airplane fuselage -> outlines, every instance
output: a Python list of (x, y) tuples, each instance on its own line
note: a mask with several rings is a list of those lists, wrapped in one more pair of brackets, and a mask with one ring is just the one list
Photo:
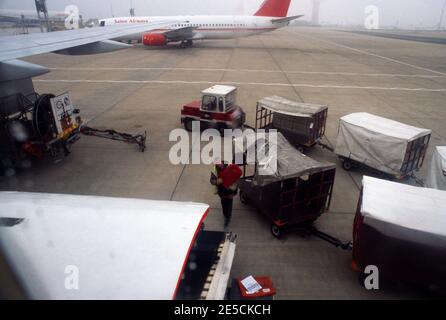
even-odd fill
[[(246, 16), (202, 16), (197, 15), (195, 16), (172, 16), (166, 17), (162, 16), (156, 17), (119, 17), (100, 20), (101, 25), (138, 24), (151, 23), (157, 21), (169, 20), (182, 21), (173, 25), (169, 28), (153, 30), (151, 33), (163, 33), (178, 29), (190, 27), (194, 28), (194, 37), (190, 40), (213, 39), (229, 39), (245, 37), (272, 31), (287, 26), (289, 22), (273, 22), (274, 17)], [(134, 34), (134, 35), (116, 39), (121, 41), (140, 40), (144, 34)]]

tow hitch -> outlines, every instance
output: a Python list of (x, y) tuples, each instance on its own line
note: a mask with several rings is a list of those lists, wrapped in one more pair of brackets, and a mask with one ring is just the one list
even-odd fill
[(147, 134), (147, 130), (142, 134), (133, 135), (128, 133), (122, 133), (112, 129), (108, 129), (102, 130), (85, 126), (81, 126), (81, 133), (87, 136), (93, 136), (97, 137), (116, 141), (120, 141), (131, 144), (136, 144), (141, 152), (145, 152), (146, 146)]
[(344, 243), (340, 240), (332, 236), (320, 231), (314, 227), (311, 227), (309, 230), (311, 234), (312, 235), (317, 237), (333, 245), (338, 248), (340, 247), (342, 249), (347, 251), (351, 251), (353, 247), (353, 243), (351, 241), (349, 242)]

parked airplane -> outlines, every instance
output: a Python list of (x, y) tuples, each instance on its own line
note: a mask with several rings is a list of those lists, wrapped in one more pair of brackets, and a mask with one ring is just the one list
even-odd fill
[(288, 12), (291, 0), (265, 0), (259, 10), (252, 16), (235, 16), (213, 15), (187, 16), (165, 17), (161, 16), (155, 17), (124, 17), (112, 18), (100, 20), (100, 26), (131, 24), (152, 23), (158, 21), (162, 21), (167, 19), (184, 21), (186, 22), (174, 24), (168, 28), (159, 29), (148, 33), (142, 33), (114, 39), (120, 41), (140, 41), (147, 46), (163, 46), (173, 42), (180, 42), (182, 48), (192, 46), (194, 40), (215, 39), (228, 39), (245, 37), (272, 31), (287, 26), (291, 21), (301, 17), (303, 15), (287, 17)]

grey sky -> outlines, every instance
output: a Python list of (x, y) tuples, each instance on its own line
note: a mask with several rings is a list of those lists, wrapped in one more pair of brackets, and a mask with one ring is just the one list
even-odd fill
[[(367, 5), (376, 5), (380, 8), (381, 24), (386, 26), (413, 27), (433, 27), (437, 25), (440, 19), (441, 8), (445, 0), (323, 0), (321, 7), (321, 22), (328, 24), (363, 24), (365, 15), (364, 10)], [(132, 0), (137, 15), (170, 15), (193, 14), (252, 14), (259, 7), (263, 0), (136, 0)], [(63, 10), (66, 5), (73, 4), (77, 5), (85, 17), (108, 17), (112, 15), (112, 9), (115, 16), (127, 15), (131, 0), (47, 0), (49, 10)], [(305, 19), (310, 21), (311, 17), (312, 0), (293, 0), (289, 15), (305, 13)], [(0, 9), (34, 9), (34, 0), (0, 0)], [(446, 25), (445, 20), (442, 26)]]

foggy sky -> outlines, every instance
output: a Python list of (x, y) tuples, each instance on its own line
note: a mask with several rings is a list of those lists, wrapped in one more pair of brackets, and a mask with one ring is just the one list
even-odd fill
[[(113, 16), (124, 16), (128, 15), (131, 1), (136, 11), (136, 15), (160, 15), (205, 14), (243, 14), (252, 15), (264, 0), (135, 0), (47, 0), (48, 10), (64, 11), (65, 6), (71, 4), (78, 5), (84, 18), (103, 18)], [(403, 28), (420, 28), (436, 27), (440, 20), (441, 9), (445, 0), (323, 0), (321, 7), (320, 20), (323, 24), (358, 25), (362, 25), (365, 18), (364, 10), (367, 5), (377, 5), (380, 10), (381, 26), (397, 26)], [(312, 0), (292, 0), (292, 5), (288, 15), (305, 14), (304, 20), (311, 20)], [(34, 0), (0, 0), (0, 9), (34, 9)], [(446, 16), (442, 25), (446, 25)]]

